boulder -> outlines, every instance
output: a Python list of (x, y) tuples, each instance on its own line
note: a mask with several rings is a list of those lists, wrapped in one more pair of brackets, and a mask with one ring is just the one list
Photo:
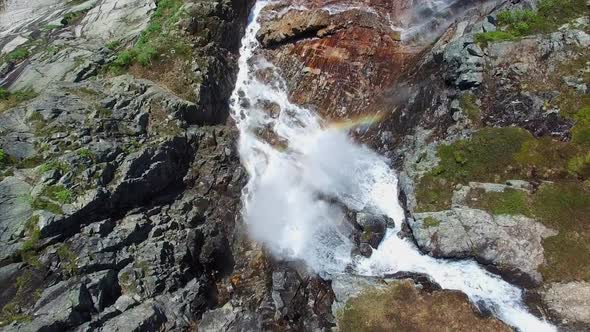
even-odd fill
[(451, 210), (436, 212), (414, 214), (414, 220), (409, 223), (417, 243), (420, 248), (434, 257), (455, 258), (465, 258), (474, 257), (483, 264), (492, 264), (503, 272), (507, 273), (515, 281), (525, 285), (540, 285), (543, 276), (536, 270), (544, 261), (542, 241), (546, 238), (557, 234), (557, 232), (548, 228), (532, 219), (522, 216), (501, 215), (495, 216), (481, 210), (465, 208), (455, 208)]
[(544, 286), (540, 293), (543, 301), (547, 307), (549, 311), (560, 324), (574, 326), (590, 326), (590, 283), (586, 282), (566, 282), (562, 283), (551, 283)]
[(164, 309), (158, 304), (153, 301), (145, 301), (144, 303), (124, 312), (116, 317), (105, 322), (104, 325), (97, 329), (98, 331), (111, 332), (131, 332), (154, 331), (159, 331), (166, 321), (166, 317), (164, 313)]

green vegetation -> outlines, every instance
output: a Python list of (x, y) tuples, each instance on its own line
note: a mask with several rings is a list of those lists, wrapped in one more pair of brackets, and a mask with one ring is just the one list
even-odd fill
[(418, 203), (417, 212), (438, 211), (450, 208), (453, 188), (458, 184), (466, 184), (471, 181), (489, 182), (500, 183), (510, 179), (549, 180), (554, 181), (573, 180), (577, 177), (586, 178), (590, 176), (589, 167), (590, 161), (587, 157), (590, 152), (590, 147), (584, 147), (571, 142), (565, 142), (555, 141), (550, 138), (535, 139), (529, 132), (519, 128), (484, 128), (474, 134), (471, 139), (461, 140), (449, 145), (443, 145), (438, 148), (439, 165), (433, 170), (421, 178), (416, 190), (416, 195)]
[(480, 107), (476, 103), (477, 98), (474, 94), (470, 93), (465, 93), (459, 99), (461, 108), (465, 114), (472, 123), (476, 125), (480, 124), (481, 120), (481, 111)]
[(111, 41), (106, 44), (105, 47), (110, 50), (114, 50), (118, 49), (121, 45), (120, 41), (116, 40), (112, 41)]
[(384, 289), (369, 289), (357, 297), (349, 299), (344, 308), (337, 313), (338, 329), (343, 332), (355, 331), (418, 331), (422, 332), (431, 331), (511, 331), (507, 326), (491, 318), (484, 318), (476, 314), (471, 307), (467, 298), (458, 292), (441, 291), (430, 293), (418, 291), (411, 281), (398, 281), (392, 283)]
[(31, 205), (33, 209), (38, 210), (43, 210), (51, 212), (55, 214), (63, 214), (63, 210), (62, 210), (60, 205), (72, 203), (74, 199), (72, 191), (68, 189), (61, 185), (54, 186), (49, 186), (44, 189), (39, 196), (32, 200)]
[(86, 148), (82, 148), (77, 151), (77, 153), (80, 157), (88, 159), (93, 159), (95, 158), (95, 154), (88, 149)]
[(116, 74), (122, 71), (126, 68), (135, 63), (145, 66), (151, 65), (154, 60), (158, 59), (159, 55), (167, 52), (171, 52), (176, 56), (187, 56), (191, 53), (190, 45), (180, 36), (174, 33), (175, 25), (178, 21), (182, 12), (181, 8), (183, 2), (180, 0), (160, 0), (157, 4), (157, 8), (151, 19), (150, 23), (147, 28), (143, 31), (135, 44), (132, 48), (121, 51), (118, 55), (116, 59), (112, 64), (111, 68)]
[(503, 31), (489, 31), (491, 32), (478, 33), (475, 37), (475, 42), (485, 47), (490, 43), (501, 41), (508, 41), (513, 40), (517, 38), (516, 36), (509, 32)]
[(19, 105), (20, 104), (36, 97), (37, 93), (31, 89), (20, 90), (12, 92), (2, 88), (0, 88), (0, 112), (4, 111)]
[(38, 227), (39, 218), (38, 216), (34, 216), (29, 219), (25, 225), (25, 232), (27, 239), (23, 242), (20, 253), (22, 261), (25, 262), (34, 267), (40, 267), (41, 263), (39, 262), (37, 253), (37, 249), (41, 234), (39, 226)]
[(82, 11), (70, 12), (65, 14), (60, 23), (64, 26), (67, 26), (72, 24), (80, 20), (87, 11), (88, 10), (84, 10)]
[(70, 166), (64, 162), (53, 160), (54, 161), (47, 162), (42, 165), (41, 164), (40, 170), (41, 174), (52, 170), (61, 172), (62, 174), (66, 173), (70, 170)]
[(526, 191), (514, 189), (507, 189), (503, 192), (487, 192), (483, 189), (477, 189), (471, 191), (468, 196), (467, 199), (471, 206), (488, 211), (495, 215), (500, 215), (504, 214), (513, 215), (530, 215), (530, 210), (528, 194)]
[(16, 48), (16, 49), (10, 52), (6, 55), (4, 56), (4, 60), (8, 62), (19, 62), (29, 57), (30, 56), (30, 52), (25, 48)]
[(511, 40), (529, 35), (541, 33), (549, 33), (555, 31), (562, 25), (576, 18), (590, 14), (590, 10), (585, 0), (540, 0), (537, 11), (529, 10), (522, 10), (506, 11), (502, 12), (497, 15), (498, 26), (502, 30), (491, 32), (487, 32), (476, 35), (476, 42), (485, 46), (488, 42)]
[(6, 165), (9, 161), (9, 157), (8, 156), (4, 151), (3, 149), (0, 149), (0, 167), (2, 167)]
[(439, 226), (441, 222), (438, 220), (432, 217), (426, 217), (423, 222), (425, 228), (435, 227)]
[(572, 143), (583, 146), (590, 148), (590, 106), (586, 106), (579, 110), (574, 116), (576, 123), (572, 131)]
[(58, 185), (54, 186), (47, 186), (43, 192), (43, 195), (59, 203), (64, 204), (71, 203), (73, 200), (73, 195), (71, 191), (62, 185)]
[(58, 247), (57, 252), (58, 257), (60, 258), (61, 266), (62, 271), (66, 276), (71, 277), (77, 274), (78, 272), (77, 260), (77, 256), (71, 249), (67, 244), (63, 244)]
[[(26, 293), (36, 286), (33, 282), (31, 272), (26, 271), (17, 278), (15, 283), (16, 291), (14, 298), (3, 307), (0, 313), (0, 327), (6, 326), (12, 322), (27, 322), (31, 321), (30, 315), (24, 313), (24, 307), (28, 305), (27, 301), (27, 297)], [(34, 295), (32, 301), (28, 301), (34, 303), (38, 297), (38, 292), (33, 292)]]
[(43, 27), (44, 32), (45, 31), (51, 31), (62, 27), (63, 26), (59, 25), (50, 24)]

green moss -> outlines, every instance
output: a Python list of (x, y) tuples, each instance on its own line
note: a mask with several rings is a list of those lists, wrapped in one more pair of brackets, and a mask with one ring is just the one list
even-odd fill
[(487, 192), (481, 188), (470, 192), (467, 198), (471, 206), (486, 210), (496, 215), (501, 215), (505, 214), (510, 215), (530, 215), (531, 213), (528, 198), (528, 193), (521, 190), (511, 189), (507, 189), (503, 192)]
[(451, 207), (451, 203), (453, 192), (453, 185), (450, 181), (432, 174), (428, 174), (421, 178), (416, 190), (417, 207), (415, 211), (420, 212), (439, 211), (448, 209)]
[(453, 144), (439, 147), (438, 155), (441, 160), (438, 167), (435, 171), (441, 177), (456, 183), (464, 183), (475, 180), (486, 181), (492, 181), (513, 176), (515, 172), (510, 167), (514, 162), (514, 155), (519, 152), (525, 142), (534, 139), (527, 131), (517, 128), (484, 128), (473, 135), (472, 139), (459, 141)]
[(426, 217), (423, 222), (425, 228), (436, 227), (438, 227), (439, 226), (441, 222), (438, 220), (432, 217)]

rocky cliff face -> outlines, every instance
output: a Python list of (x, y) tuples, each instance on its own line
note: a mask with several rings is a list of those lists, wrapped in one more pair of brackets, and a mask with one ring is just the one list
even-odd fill
[[(282, 262), (252, 240), (241, 218), (241, 194), (247, 178), (236, 150), (237, 132), (228, 118), (229, 100), (235, 81), (239, 45), (253, 1), (203, 0), (36, 2), (25, 8), (0, 0), (0, 308), (0, 324), (6, 331), (73, 330), (134, 331), (181, 330), (219, 331), (286, 330), (433, 330), (510, 330), (481, 306), (472, 305), (462, 293), (443, 290), (426, 275), (402, 273), (377, 279), (338, 274), (326, 280), (308, 271), (303, 262)], [(313, 1), (277, 2), (264, 9), (259, 37), (265, 57), (282, 72), (292, 102), (313, 108), (327, 120), (340, 120), (375, 114), (381, 121), (352, 135), (384, 154), (399, 171), (407, 212), (406, 233), (426, 255), (453, 259), (472, 258), (507, 280), (525, 288), (530, 310), (569, 331), (589, 329), (590, 255), (587, 221), (590, 217), (588, 75), (590, 37), (589, 10), (586, 1), (572, 0), (563, 5), (553, 1), (449, 1), (443, 9), (418, 7), (411, 1)], [(367, 257), (382, 240), (388, 220), (360, 213), (350, 220), (357, 228), (358, 251)]]

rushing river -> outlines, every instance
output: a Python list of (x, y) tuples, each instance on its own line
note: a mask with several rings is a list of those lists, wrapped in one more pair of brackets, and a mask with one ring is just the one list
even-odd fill
[[(260, 0), (254, 7), (249, 25), (242, 42), (237, 83), (232, 98), (232, 115), (240, 132), (239, 149), (242, 161), (250, 175), (250, 180), (243, 192), (244, 216), (253, 237), (267, 246), (276, 255), (285, 259), (302, 259), (314, 271), (328, 278), (330, 274), (343, 273), (352, 266), (355, 274), (379, 276), (400, 271), (426, 273), (444, 288), (463, 291), (474, 302), (491, 310), (498, 318), (522, 331), (555, 331), (554, 327), (529, 313), (523, 303), (521, 290), (483, 269), (473, 260), (451, 261), (437, 259), (424, 255), (410, 242), (397, 236), (404, 218), (404, 213), (398, 201), (397, 176), (382, 157), (369, 149), (353, 142), (346, 131), (352, 126), (343, 126), (325, 122), (311, 110), (291, 103), (288, 99), (285, 83), (274, 66), (262, 57), (255, 36), (260, 27), (258, 19), (263, 8), (269, 2)], [(386, 214), (395, 221), (396, 228), (389, 229), (385, 239), (370, 258), (359, 258), (353, 261), (350, 254), (353, 244), (349, 241), (343, 208), (327, 201), (325, 197), (334, 197), (351, 209), (358, 210), (366, 209)], [(269, 108), (280, 109), (280, 112), (270, 112)]]

